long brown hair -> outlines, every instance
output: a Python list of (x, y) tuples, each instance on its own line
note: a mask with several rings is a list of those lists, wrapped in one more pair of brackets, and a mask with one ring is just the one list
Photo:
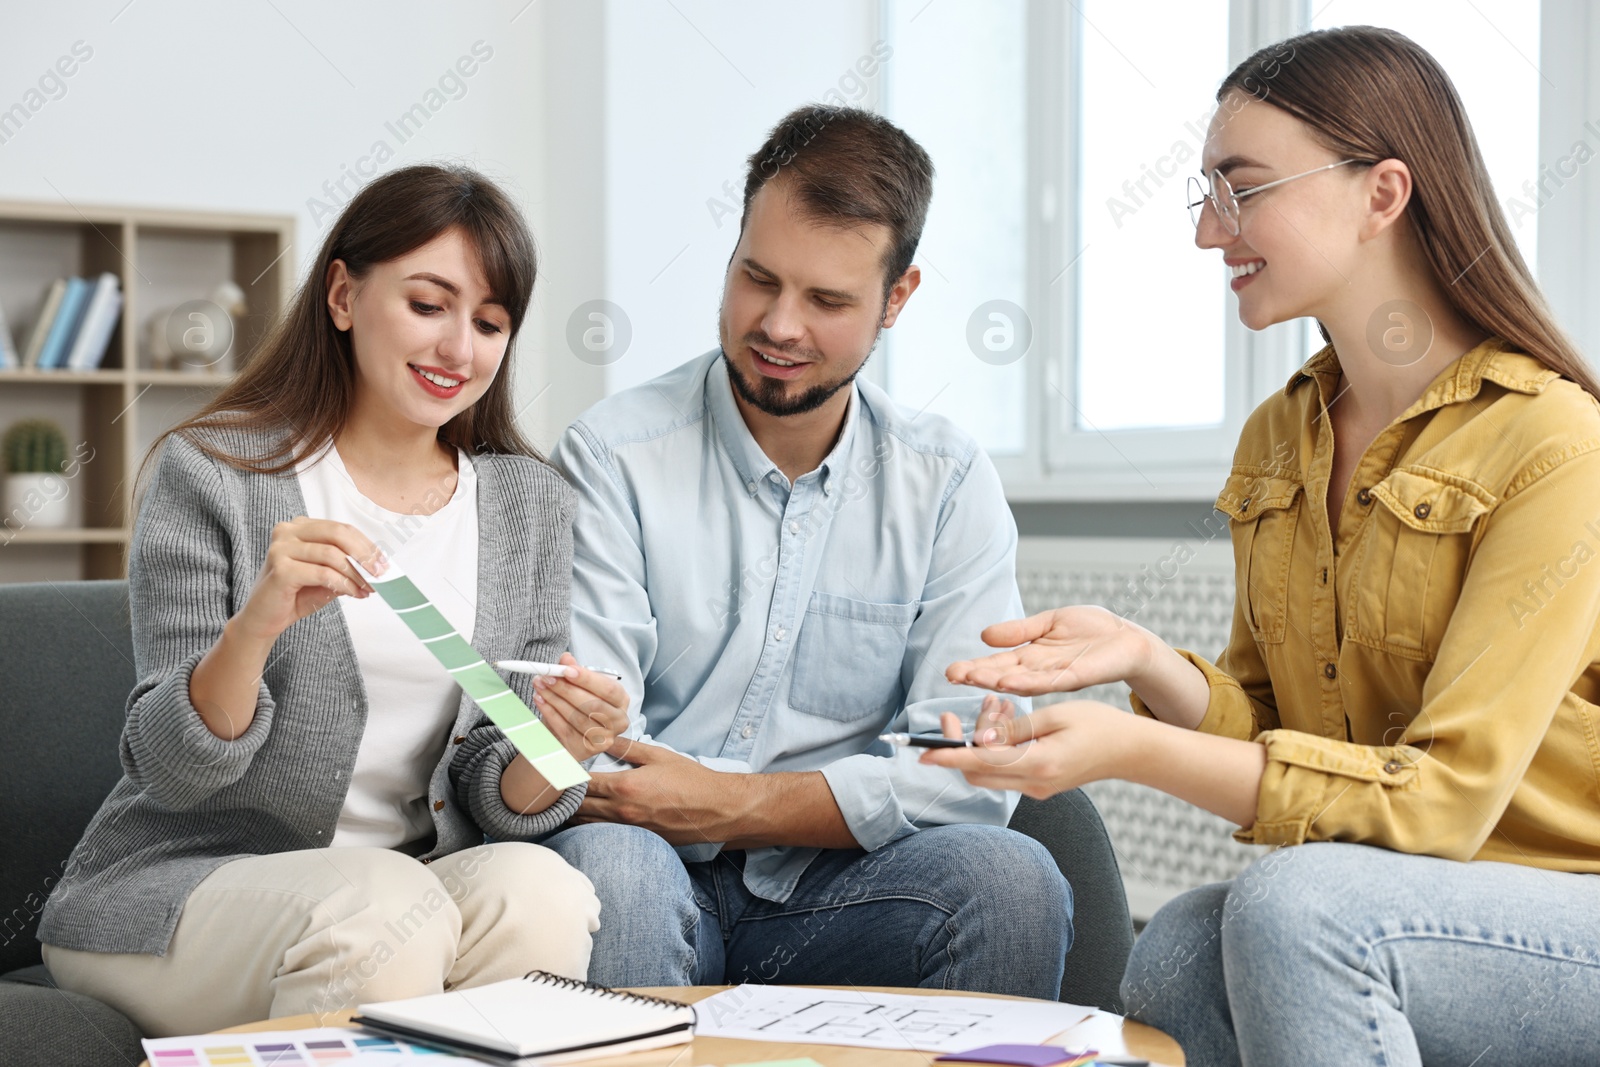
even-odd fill
[(1493, 189), (1474, 134), (1456, 90), (1446, 72), (1427, 51), (1396, 30), (1369, 26), (1349, 26), (1309, 32), (1260, 50), (1240, 64), (1219, 86), (1217, 101), (1235, 91), (1274, 105), (1304, 122), (1315, 137), (1341, 157), (1373, 163), (1392, 158), (1406, 163), (1413, 177), (1413, 193), (1406, 209), (1433, 273), (1456, 311), (1484, 332), (1499, 337), (1600, 398), (1600, 380), (1556, 320), (1519, 252)]
[[(514, 454), (542, 458), (517, 428), (511, 405), (514, 342), (528, 310), (536, 275), (536, 253), (532, 236), (520, 212), (497, 186), (477, 172), (462, 166), (420, 165), (400, 169), (372, 181), (350, 201), (330, 230), (306, 278), (284, 314), (234, 380), (198, 413), (161, 434), (145, 457), (146, 465), (170, 434), (181, 433), (209, 455), (240, 469), (272, 474), (285, 473), (336, 433), (348, 417), (354, 394), (354, 362), (350, 335), (335, 328), (328, 307), (327, 269), (334, 260), (343, 260), (352, 278), (362, 279), (377, 265), (405, 255), (451, 229), (459, 229), (475, 249), (493, 299), (505, 308), (511, 321), (503, 365), (482, 397), (439, 429), (439, 440), (468, 452)], [(288, 432), (280, 444), (261, 456), (234, 455), (198, 431), (208, 427)]]

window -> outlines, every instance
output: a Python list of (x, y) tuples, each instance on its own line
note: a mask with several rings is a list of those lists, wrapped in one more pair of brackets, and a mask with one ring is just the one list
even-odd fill
[(891, 0), (884, 9), (894, 52), (884, 67), (885, 111), (933, 157), (936, 169), (935, 191), (917, 257), (923, 277), (910, 312), (883, 336), (886, 389), (903, 405), (947, 415), (969, 430), (992, 456), (1020, 455), (1025, 450), (1026, 351), (1033, 348), (1032, 328), (1020, 312), (1027, 299), (1027, 5), (1025, 0), (1006, 0), (978, 5), (928, 5), (927, 0)]
[(1522, 253), (1533, 264), (1537, 238), (1541, 4), (1522, 0), (1482, 0), (1447, 14), (1428, 0), (1316, 0), (1319, 6), (1297, 0), (1189, 0), (1179, 17), (1154, 17), (1145, 9), (1108, 0), (1010, 0), (990, 6), (886, 0), (883, 33), (893, 49), (883, 109), (929, 149), (940, 171), (920, 259), (924, 277), (913, 308), (887, 337), (880, 375), (900, 403), (948, 414), (993, 453), (1013, 499), (1205, 499), (1217, 491), (1245, 417), (1323, 342), (1309, 319), (1253, 333), (1240, 325), (1219, 256), (1198, 251), (1183, 202), (1185, 178), (1196, 171), (1217, 83), (1248, 52), (1305, 28), (1360, 23), (1393, 26), (1431, 50), (1456, 81)]
[(1082, 23), (1078, 33), (1079, 165), (1077, 233), (1082, 254), (1072, 274), (1076, 284), (1075, 390), (1063, 413), (1071, 431), (1214, 427), (1225, 422), (1224, 330), (1228, 313), (1223, 269), (1215, 254), (1200, 254), (1183, 200), (1187, 177), (1197, 172), (1215, 86), (1227, 68), (1228, 0), (1190, 0), (1181, 19), (1152, 19), (1144, 8), (1111, 0), (1079, 0)]

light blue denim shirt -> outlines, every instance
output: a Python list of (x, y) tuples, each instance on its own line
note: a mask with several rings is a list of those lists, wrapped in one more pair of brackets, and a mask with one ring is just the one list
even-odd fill
[[(634, 717), (629, 732), (728, 772), (821, 771), (860, 847), (872, 851), (925, 825), (1008, 822), (1019, 795), (973, 787), (953, 771), (918, 764), (916, 750), (893, 751), (876, 737), (884, 731), (937, 731), (940, 712), (954, 711), (971, 726), (982, 695), (945, 681), (947, 664), (988, 652), (978, 636), (984, 626), (1023, 614), (1015, 576), (1016, 529), (995, 469), (973, 439), (936, 414), (907, 414), (871, 383), (856, 381), (839, 440), (818, 468), (791, 483), (755, 442), (738, 410), (720, 353), (715, 350), (652, 381), (601, 401), (569, 426), (551, 458), (579, 491), (573, 578), (572, 649), (579, 662), (620, 671)], [(753, 894), (785, 901), (817, 849), (784, 847), (748, 850), (744, 881)], [(710, 859), (719, 845), (680, 847), (686, 860)], [(594, 769), (619, 769), (603, 756)]]

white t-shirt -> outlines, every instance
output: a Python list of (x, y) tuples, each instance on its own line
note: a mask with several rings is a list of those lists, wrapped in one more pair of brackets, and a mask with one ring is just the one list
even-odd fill
[[(331, 845), (402, 848), (434, 833), (428, 802), (429, 780), (449, 741), (462, 691), (392, 610), (375, 594), (362, 600), (343, 595), (336, 600), (345, 616), (367, 695), (367, 718), (350, 783)], [(346, 522), (361, 530), (407, 573), (469, 642), (473, 635), (479, 548), (476, 479), (469, 456), (458, 449), (458, 480), (450, 501), (430, 515), (401, 514), (381, 507), (360, 493), (335, 449), (331, 445), (296, 469), (308, 516)]]

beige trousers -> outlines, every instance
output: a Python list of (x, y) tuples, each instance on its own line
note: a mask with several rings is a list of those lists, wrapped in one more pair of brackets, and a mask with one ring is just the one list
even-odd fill
[(124, 1013), (150, 1037), (197, 1034), (248, 1022), (294, 1014), (335, 1012), (365, 1003), (422, 995), (515, 977), (535, 968), (582, 980), (586, 975), (601, 906), (588, 879), (549, 849), (528, 843), (505, 842), (479, 846), (424, 864), (399, 852), (377, 848), (326, 848), (239, 859), (222, 865), (189, 895), (166, 955), (93, 953), (43, 946), (44, 961), (60, 987), (99, 998)]

